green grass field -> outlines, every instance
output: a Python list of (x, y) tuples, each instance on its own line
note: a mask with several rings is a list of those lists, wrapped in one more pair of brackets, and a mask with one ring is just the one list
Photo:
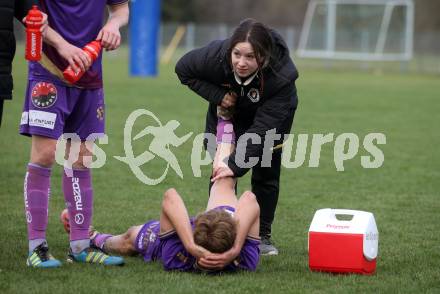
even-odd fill
[[(27, 244), (23, 202), (23, 178), (29, 157), (30, 140), (17, 134), (26, 82), (25, 64), (19, 49), (14, 65), (15, 90), (13, 102), (6, 102), (0, 138), (0, 212), (1, 233), (0, 250), (0, 293), (157, 293), (292, 293), (301, 292), (332, 293), (351, 292), (402, 293), (438, 293), (440, 289), (440, 199), (439, 115), (440, 111), (440, 85), (438, 76), (406, 75), (376, 75), (368, 72), (320, 71), (300, 68), (300, 78), (297, 83), (300, 101), (294, 125), (294, 134), (356, 133), (361, 141), (367, 133), (380, 132), (386, 134), (387, 144), (379, 146), (385, 157), (384, 165), (377, 169), (362, 169), (360, 157), (368, 154), (360, 144), (358, 156), (345, 163), (345, 171), (337, 173), (333, 159), (334, 142), (323, 146), (319, 168), (308, 168), (309, 144), (305, 164), (297, 169), (283, 169), (280, 199), (273, 229), (274, 239), (280, 250), (280, 256), (262, 258), (257, 272), (222, 276), (211, 276), (164, 272), (160, 264), (146, 264), (139, 258), (128, 258), (125, 268), (109, 268), (64, 264), (63, 268), (52, 270), (35, 270), (26, 268)], [(172, 149), (183, 171), (184, 180), (170, 170), (165, 181), (155, 186), (146, 186), (136, 179), (128, 166), (112, 157), (124, 155), (123, 134), (125, 120), (134, 109), (144, 108), (156, 114), (163, 123), (175, 119), (182, 123), (177, 132), (180, 137), (189, 132), (203, 132), (206, 102), (179, 84), (171, 65), (160, 67), (160, 76), (155, 79), (128, 78), (127, 55), (122, 54), (105, 58), (105, 83), (108, 144), (99, 146), (108, 154), (105, 167), (94, 171), (95, 211), (93, 224), (99, 231), (121, 233), (130, 226), (158, 216), (163, 191), (174, 186), (183, 196), (192, 215), (202, 211), (207, 200), (207, 189), (210, 167), (204, 166), (201, 178), (193, 177), (190, 162), (192, 138), (179, 148)], [(374, 213), (380, 234), (377, 273), (371, 276), (339, 275), (310, 272), (308, 268), (307, 232), (315, 210), (328, 207), (366, 210)], [(68, 246), (68, 238), (59, 222), (59, 214), (64, 205), (61, 187), (61, 166), (53, 168), (52, 187), (47, 237), (53, 254), (64, 261)], [(142, 168), (151, 177), (164, 169), (164, 161), (155, 159)], [(247, 176), (239, 181), (239, 192), (251, 187)], [(138, 155), (149, 146), (135, 145)], [(147, 123), (141, 119), (135, 127), (140, 130)]]

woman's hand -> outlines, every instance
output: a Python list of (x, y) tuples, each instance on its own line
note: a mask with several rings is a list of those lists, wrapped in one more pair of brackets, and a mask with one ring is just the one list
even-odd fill
[(233, 177), (234, 175), (233, 171), (228, 167), (220, 166), (219, 167), (215, 167), (213, 173), (212, 177), (211, 182), (215, 182), (217, 180), (222, 179), (220, 178)]
[(237, 94), (234, 92), (229, 92), (228, 94), (227, 92), (221, 102), (221, 106), (225, 108), (229, 108), (235, 105), (237, 98)]

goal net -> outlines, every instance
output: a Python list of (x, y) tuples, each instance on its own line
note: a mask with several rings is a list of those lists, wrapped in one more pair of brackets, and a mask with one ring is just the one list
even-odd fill
[(373, 61), (395, 61), (408, 60), (412, 59), (413, 48), (414, 4), (412, 0), (311, 0), (308, 5), (297, 53), (299, 57), (350, 60)]

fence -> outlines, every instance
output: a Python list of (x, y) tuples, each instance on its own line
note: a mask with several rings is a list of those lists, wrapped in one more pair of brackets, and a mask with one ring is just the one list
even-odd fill
[[(377, 70), (387, 72), (410, 72), (434, 74), (440, 74), (440, 32), (415, 32), (413, 45), (414, 51), (414, 56), (409, 62), (373, 61), (341, 61), (317, 59), (311, 59), (299, 58), (295, 53), (297, 49), (300, 37), (301, 27), (286, 26), (288, 27), (274, 27), (284, 38), (297, 65), (301, 68), (311, 68), (329, 70), (342, 70), (347, 68), (361, 70)], [(190, 23), (184, 25), (185, 31), (172, 58), (175, 61), (183, 54), (191, 49), (203, 46), (216, 39), (223, 39), (228, 37), (232, 32), (235, 26), (224, 24), (198, 24)], [(183, 24), (171, 23), (162, 23), (160, 30), (160, 38), (159, 42), (161, 49), (165, 49), (171, 41), (178, 27)], [(16, 32), (17, 40), (23, 42), (24, 36), (24, 31), (20, 24), (16, 23)], [(127, 45), (129, 40), (128, 29), (124, 28), (121, 33), (123, 38), (123, 45)], [(398, 47), (399, 36), (389, 38)], [(367, 37), (360, 46), (370, 47)]]

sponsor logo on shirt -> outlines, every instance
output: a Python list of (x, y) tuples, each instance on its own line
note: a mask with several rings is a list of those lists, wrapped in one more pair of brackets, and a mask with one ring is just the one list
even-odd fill
[(48, 108), (52, 106), (56, 102), (57, 98), (57, 92), (56, 87), (51, 83), (43, 82), (39, 82), (33, 86), (31, 93), (31, 100), (33, 105), (38, 108)]
[[(51, 129), (53, 130), (54, 128), (57, 115), (56, 113), (53, 113), (35, 110), (30, 110), (29, 113), (29, 126), (33, 126)], [(23, 120), (23, 114), (22, 116), (22, 122)]]

